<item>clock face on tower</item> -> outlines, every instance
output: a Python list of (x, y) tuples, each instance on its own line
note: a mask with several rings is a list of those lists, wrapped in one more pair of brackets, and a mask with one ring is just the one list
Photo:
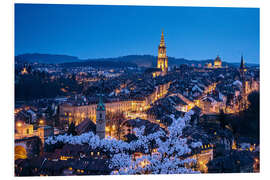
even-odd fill
[(99, 123), (103, 123), (103, 119), (98, 119), (97, 122)]

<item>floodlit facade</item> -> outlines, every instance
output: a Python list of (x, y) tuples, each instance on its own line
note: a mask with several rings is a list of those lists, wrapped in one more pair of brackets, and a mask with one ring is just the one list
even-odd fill
[[(157, 100), (164, 97), (167, 93), (171, 83), (170, 82), (168, 83), (162, 84), (158, 86), (156, 86), (153, 92), (141, 100), (136, 100), (134, 99), (118, 101), (104, 103), (105, 108), (107, 113), (108, 112), (113, 112), (111, 113), (120, 112), (124, 112), (124, 115), (129, 118), (134, 119), (139, 116), (128, 117), (131, 115), (134, 115), (134, 112), (140, 112), (136, 114), (142, 114), (143, 111), (149, 108), (151, 103), (153, 103)], [(81, 123), (84, 119), (88, 118), (95, 122), (97, 117), (96, 114), (97, 104), (84, 105), (78, 106), (80, 105), (74, 105), (66, 103), (59, 106), (59, 114), (60, 122), (62, 126), (66, 126), (72, 122), (74, 122), (76, 126), (77, 125)]]

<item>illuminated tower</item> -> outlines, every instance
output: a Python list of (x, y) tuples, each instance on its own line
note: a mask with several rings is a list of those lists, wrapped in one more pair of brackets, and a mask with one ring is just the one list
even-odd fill
[(168, 69), (168, 57), (166, 55), (166, 48), (164, 39), (163, 30), (162, 32), (160, 44), (158, 47), (158, 57), (157, 68), (160, 68), (162, 71), (162, 73), (167, 73)]
[(105, 138), (105, 134), (106, 120), (106, 109), (102, 99), (102, 95), (99, 95), (99, 103), (97, 104), (96, 113), (96, 133), (99, 137), (101, 139)]
[(242, 107), (240, 108), (244, 109), (247, 108), (247, 98), (248, 100), (247, 95), (247, 87), (245, 75), (246, 69), (244, 63), (243, 55), (241, 55), (241, 61), (239, 70), (240, 72), (240, 80), (242, 83), (242, 98), (243, 96), (242, 103)]

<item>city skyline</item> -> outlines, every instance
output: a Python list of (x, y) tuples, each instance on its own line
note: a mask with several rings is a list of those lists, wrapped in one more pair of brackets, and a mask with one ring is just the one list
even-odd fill
[(212, 8), (190, 7), (170, 7), (124, 6), (66, 5), (53, 5), (15, 4), (15, 55), (26, 53), (66, 54), (83, 58), (101, 58), (116, 57), (128, 55), (142, 55), (146, 54), (157, 55), (157, 46), (160, 40), (161, 31), (164, 30), (165, 41), (168, 48), (167, 55), (171, 57), (182, 58), (193, 60), (212, 59), (219, 55), (223, 61), (232, 62), (238, 62), (242, 53), (246, 62), (259, 64), (259, 8)]
[[(258, 9), (236, 8), (155, 7), (127, 6), (35, 5), (20, 5), (15, 6), (15, 51), (14, 66), (14, 101), (14, 176), (124, 175), (157, 174), (230, 173), (260, 173), (260, 83)], [(19, 56), (22, 52), (40, 54), (26, 54)], [(187, 61), (196, 59), (200, 61)]]

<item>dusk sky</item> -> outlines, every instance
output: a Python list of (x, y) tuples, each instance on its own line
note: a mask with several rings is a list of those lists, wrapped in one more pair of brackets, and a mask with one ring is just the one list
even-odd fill
[(240, 62), (241, 53), (243, 53), (245, 61), (249, 63), (259, 63), (259, 8), (211, 8), (189, 7), (166, 7), (134, 6), (105, 6), (83, 5), (47, 5), (15, 4), (15, 55), (26, 53), (38, 53), (61, 54), (76, 56), (83, 59), (90, 58), (115, 57), (129, 55), (141, 55), (148, 54), (157, 56), (158, 47), (162, 29), (164, 29), (165, 40), (167, 47), (167, 55), (172, 57), (198, 60), (214, 58), (219, 54), (224, 61), (233, 62)]

